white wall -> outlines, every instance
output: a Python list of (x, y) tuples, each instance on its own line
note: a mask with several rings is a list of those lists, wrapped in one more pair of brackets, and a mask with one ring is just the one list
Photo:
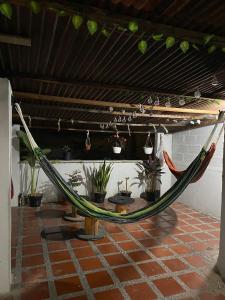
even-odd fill
[[(217, 146), (216, 152), (203, 177), (198, 182), (191, 184), (179, 198), (178, 200), (211, 216), (220, 217), (221, 209), (222, 176), (223, 145), (224, 137), (222, 135)], [(207, 126), (207, 127), (189, 130), (173, 134), (173, 141), (172, 154), (173, 160), (179, 170), (185, 169), (196, 156), (206, 141), (213, 126)], [(218, 132), (222, 125), (220, 125), (217, 131)], [(173, 183), (175, 180), (173, 176)]]
[(11, 206), (18, 206), (18, 196), (20, 192), (20, 181), (17, 179), (20, 178), (20, 144), (19, 139), (17, 136), (16, 132), (20, 130), (20, 125), (13, 125), (12, 128), (12, 178), (14, 189), (14, 196), (12, 200), (11, 198)]
[(10, 290), (11, 270), (11, 213), (10, 202), (11, 168), (10, 164), (11, 158), (11, 89), (9, 81), (6, 79), (0, 79), (0, 148), (1, 152), (0, 159), (0, 222), (0, 294), (8, 292)]

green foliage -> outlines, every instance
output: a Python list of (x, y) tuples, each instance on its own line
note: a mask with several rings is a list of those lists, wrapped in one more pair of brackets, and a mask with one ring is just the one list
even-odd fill
[(199, 47), (195, 44), (192, 44), (192, 46), (195, 50), (200, 51)]
[(113, 164), (111, 163), (107, 165), (106, 164), (104, 160), (104, 164), (100, 165), (98, 169), (94, 167), (91, 171), (91, 177), (92, 183), (96, 190), (96, 192), (104, 193), (105, 192), (111, 175), (112, 169)]
[(141, 53), (144, 54), (146, 53), (148, 46), (147, 41), (145, 40), (141, 40), (138, 44), (138, 48)]
[(134, 33), (138, 31), (138, 26), (137, 22), (133, 21), (131, 21), (130, 23), (129, 21), (128, 27), (130, 31)]
[(37, 1), (33, 1), (33, 0), (29, 2), (29, 6), (34, 14), (36, 14), (40, 13), (41, 9), (40, 3)]
[(224, 51), (225, 53), (225, 47), (224, 47), (221, 49), (223, 53)]
[(166, 47), (168, 49), (174, 46), (175, 42), (175, 38), (171, 36), (170, 36), (166, 38), (166, 43), (165, 41)]
[(90, 34), (93, 35), (97, 32), (98, 26), (97, 22), (93, 21), (94, 20), (88, 20), (87, 23), (87, 27)]
[(180, 44), (180, 49), (184, 52), (182, 53), (186, 53), (189, 49), (189, 42), (187, 41), (182, 41)]
[(102, 33), (105, 37), (109, 37), (111, 34), (106, 28), (102, 28), (101, 33), (102, 31)]
[(72, 18), (72, 23), (74, 27), (76, 30), (79, 29), (83, 22), (83, 17), (79, 15), (74, 15)]
[(163, 34), (153, 34), (152, 36), (153, 40), (157, 41), (161, 41), (163, 37)]
[(3, 15), (9, 19), (11, 19), (12, 15), (12, 8), (11, 4), (10, 4), (7, 2), (2, 2), (0, 5), (0, 11), (2, 15)]
[(79, 171), (75, 170), (72, 174), (67, 174), (69, 177), (68, 182), (72, 187), (73, 188), (77, 187), (84, 183), (84, 178), (80, 175), (81, 171)]
[(117, 28), (119, 31), (123, 31), (123, 32), (127, 31), (127, 28), (126, 28), (122, 26), (118, 25)]
[(204, 46), (205, 45), (206, 45), (213, 39), (215, 35), (213, 34), (209, 34), (211, 35), (207, 35), (203, 37)]
[(215, 45), (211, 45), (208, 49), (208, 54), (211, 54), (216, 50), (216, 46)]

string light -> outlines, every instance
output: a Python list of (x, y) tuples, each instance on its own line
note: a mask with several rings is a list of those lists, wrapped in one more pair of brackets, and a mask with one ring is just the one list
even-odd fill
[(197, 120), (196, 122), (199, 126), (201, 124), (201, 120)]
[(122, 120), (123, 123), (127, 122), (126, 121), (126, 117), (124, 116)]
[(131, 114), (127, 119), (128, 122), (131, 122), (132, 120)]
[(114, 121), (114, 123), (117, 123), (117, 118), (115, 116)]
[(171, 105), (170, 98), (165, 104), (166, 107), (171, 107)]
[(122, 114), (126, 114), (124, 113), (126, 112), (124, 108), (122, 111)]
[(114, 111), (114, 108), (113, 107), (109, 107), (109, 111), (112, 112)]
[(147, 99), (147, 103), (150, 104), (154, 103), (153, 102), (153, 100), (151, 96)]
[(137, 112), (135, 110), (132, 114), (132, 116), (134, 119), (137, 118)]
[(100, 129), (104, 130), (105, 127), (104, 124), (100, 124)]
[(121, 122), (122, 120), (120, 115), (118, 118), (118, 122)]

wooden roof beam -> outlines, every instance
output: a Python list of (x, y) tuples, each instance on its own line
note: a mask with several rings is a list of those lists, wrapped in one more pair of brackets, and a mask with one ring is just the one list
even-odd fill
[(31, 47), (31, 39), (27, 37), (23, 37), (18, 35), (14, 35), (4, 34), (0, 33), (0, 43), (12, 44), (15, 45), (22, 46)]
[[(138, 110), (139, 108), (139, 104), (134, 104), (114, 102), (106, 101), (102, 101), (86, 99), (70, 98), (57, 96), (47, 95), (43, 95), (32, 93), (22, 92), (16, 91), (12, 94), (19, 99), (29, 99), (46, 102), (52, 102), (72, 104), (85, 105), (91, 106), (106, 107), (111, 107), (119, 109), (123, 109)], [(204, 114), (217, 115), (219, 111), (217, 110), (203, 110), (199, 109), (179, 108), (172, 107), (144, 105), (145, 110), (152, 111), (168, 112), (175, 113), (199, 114)]]

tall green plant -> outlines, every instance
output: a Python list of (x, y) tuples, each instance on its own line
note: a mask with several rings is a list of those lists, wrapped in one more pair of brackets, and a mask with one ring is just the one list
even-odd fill
[(102, 193), (106, 192), (106, 190), (111, 174), (113, 165), (112, 163), (107, 165), (106, 164), (104, 160), (104, 164), (100, 165), (98, 169), (96, 167), (91, 170), (91, 177), (92, 183), (96, 191), (97, 192)]
[[(31, 195), (35, 195), (36, 194), (38, 181), (40, 168), (37, 165), (37, 160), (32, 149), (29, 141), (25, 132), (21, 131), (17, 131), (17, 135), (19, 138), (21, 142), (25, 147), (25, 155), (21, 158), (26, 161), (30, 167), (30, 185), (29, 183), (30, 189), (30, 193)], [(43, 149), (42, 152), (45, 155), (51, 152), (51, 150), (49, 149)]]

